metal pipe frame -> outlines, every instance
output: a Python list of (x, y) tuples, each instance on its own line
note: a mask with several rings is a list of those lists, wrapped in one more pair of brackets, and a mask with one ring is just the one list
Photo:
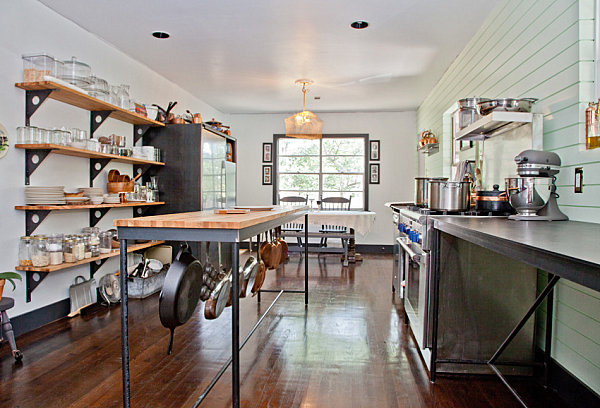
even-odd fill
[[(122, 378), (123, 394), (123, 408), (131, 408), (130, 384), (128, 320), (127, 254), (127, 239), (153, 239), (157, 237), (174, 240), (205, 241), (217, 239), (223, 242), (232, 242), (232, 270), (239, 270), (239, 240), (248, 239), (257, 234), (286, 223), (299, 216), (295, 214), (237, 231), (231, 230), (209, 230), (201, 229), (191, 230), (172, 228), (145, 228), (119, 227), (118, 232), (120, 240), (121, 297), (122, 295), (121, 309)], [(234, 408), (240, 408), (240, 391), (239, 352), (249, 339), (283, 293), (305, 293), (305, 307), (308, 307), (308, 246), (305, 246), (305, 286), (304, 291), (287, 289), (271, 290), (264, 290), (264, 292), (278, 292), (279, 294), (254, 326), (240, 345), (239, 340), (239, 296), (232, 296), (232, 356), (220, 370), (196, 402), (193, 407), (197, 407), (211, 390), (227, 369), (232, 363), (232, 404)], [(239, 293), (239, 273), (232, 273), (232, 293)], [(305, 211), (305, 238), (307, 243), (308, 235), (308, 213)], [(260, 302), (260, 291), (258, 291), (258, 301)]]

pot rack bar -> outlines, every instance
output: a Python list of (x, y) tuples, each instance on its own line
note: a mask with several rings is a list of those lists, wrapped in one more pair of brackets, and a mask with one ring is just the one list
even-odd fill
[[(248, 214), (216, 215), (209, 211), (142, 217), (120, 220), (115, 220), (114, 224), (117, 228), (120, 241), (121, 270), (126, 270), (127, 239), (156, 239), (176, 241), (208, 242), (232, 242), (232, 270), (239, 271), (239, 247), (241, 242), (295, 220), (304, 214), (305, 242), (308, 242), (308, 206), (297, 207), (276, 207), (270, 212), (252, 212)], [(240, 381), (239, 352), (283, 293), (305, 293), (305, 306), (308, 305), (308, 245), (305, 245), (305, 290), (278, 289), (279, 294), (254, 326), (240, 346), (239, 331), (239, 296), (232, 296), (232, 355), (203, 392), (194, 405), (196, 408), (211, 390), (227, 369), (232, 364), (232, 406), (236, 408), (240, 407)], [(130, 408), (131, 404), (129, 359), (128, 310), (128, 283), (126, 274), (120, 274), (122, 292), (121, 313), (122, 364), (123, 408)], [(239, 273), (232, 273), (232, 293), (239, 293)]]

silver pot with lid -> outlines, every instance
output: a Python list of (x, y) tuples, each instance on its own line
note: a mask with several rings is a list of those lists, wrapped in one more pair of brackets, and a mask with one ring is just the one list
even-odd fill
[(474, 97), (472, 98), (468, 98), (460, 99), (457, 103), (459, 110), (459, 121), (458, 125), (460, 130), (464, 129), (476, 121), (481, 117), (478, 110), (478, 104), (490, 101), (490, 99), (486, 98), (478, 98)]

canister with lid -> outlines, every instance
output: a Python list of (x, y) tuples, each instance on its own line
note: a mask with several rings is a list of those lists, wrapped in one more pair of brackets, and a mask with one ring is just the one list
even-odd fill
[(68, 239), (63, 240), (63, 247), (64, 261), (68, 263), (71, 263), (76, 262), (76, 252), (77, 252), (75, 240), (71, 238), (66, 238)]
[(52, 265), (57, 265), (63, 263), (63, 241), (64, 237), (63, 234), (51, 234), (48, 238), (48, 248), (50, 263)]
[(32, 250), (32, 254), (31, 258), (34, 267), (39, 267), (48, 266), (50, 262), (47, 244), (49, 240), (44, 236), (33, 236)]
[(32, 260), (31, 255), (32, 257), (32, 238), (29, 236), (21, 236), (19, 244), (19, 266), (33, 266)]

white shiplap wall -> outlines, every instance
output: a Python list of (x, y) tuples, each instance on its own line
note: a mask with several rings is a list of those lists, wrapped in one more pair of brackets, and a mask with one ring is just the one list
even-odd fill
[[(574, 220), (600, 223), (600, 149), (585, 151), (584, 110), (594, 96), (594, 0), (539, 0), (535, 1), (507, 0), (496, 8), (421, 105), (417, 113), (417, 129), (431, 129), (436, 134), (442, 135), (442, 114), (457, 100), (468, 96), (495, 97), (534, 97), (539, 99), (533, 111), (544, 114), (544, 148), (561, 155), (563, 165), (557, 181), (560, 207)], [(555, 318), (552, 355), (557, 361), (597, 393), (600, 393), (600, 294), (564, 280), (559, 284), (554, 301)], [(442, 153), (425, 158), (425, 167), (428, 175), (444, 174)], [(584, 167), (584, 194), (573, 194), (574, 167)], [(515, 171), (512, 163), (507, 163), (507, 175)], [(570, 240), (577, 237), (563, 237)]]

